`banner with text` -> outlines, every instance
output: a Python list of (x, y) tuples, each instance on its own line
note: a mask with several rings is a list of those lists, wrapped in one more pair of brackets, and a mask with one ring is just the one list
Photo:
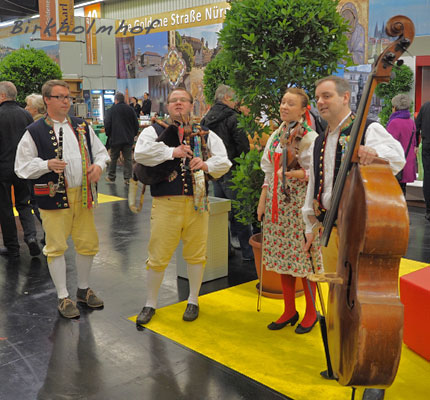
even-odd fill
[(74, 29), (74, 0), (39, 0), (39, 8), (41, 32), (40, 35), (42, 40), (59, 41), (74, 41), (76, 36), (67, 34), (69, 32)]
[(93, 65), (94, 64), (98, 64), (97, 37), (96, 32), (96, 18), (101, 19), (101, 6), (100, 2), (95, 4), (84, 7), (85, 23), (85, 32), (86, 48), (87, 64)]

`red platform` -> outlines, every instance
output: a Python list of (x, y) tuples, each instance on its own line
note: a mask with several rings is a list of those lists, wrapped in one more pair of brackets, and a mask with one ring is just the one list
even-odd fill
[(404, 332), (403, 341), (408, 347), (430, 362), (430, 266), (400, 277), (400, 298), (404, 306)]

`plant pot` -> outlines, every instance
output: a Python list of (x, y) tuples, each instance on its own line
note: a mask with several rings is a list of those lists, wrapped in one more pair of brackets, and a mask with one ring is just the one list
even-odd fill
[[(283, 298), (282, 286), (280, 276), (277, 272), (265, 270), (264, 268), (263, 273), (263, 280), (262, 295), (266, 297), (281, 299)], [(262, 233), (257, 233), (250, 237), (249, 242), (253, 249), (256, 270), (258, 278), (261, 283), (260, 273), (262, 256), (262, 249), (261, 251), (262, 243)], [(303, 290), (302, 281), (301, 279), (296, 279), (296, 297), (300, 296), (304, 294)], [(256, 286), (258, 291), (260, 283), (259, 282)]]

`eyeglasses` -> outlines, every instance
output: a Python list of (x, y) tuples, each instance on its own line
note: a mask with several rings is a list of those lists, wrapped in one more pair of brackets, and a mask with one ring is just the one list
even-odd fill
[(173, 98), (169, 99), (168, 104), (172, 103), (183, 102), (181, 103), (190, 102), (191, 104), (191, 100), (189, 98), (181, 97), (179, 98)]
[(67, 100), (68, 101), (72, 101), (72, 97), (68, 96), (60, 95), (52, 95), (48, 97), (53, 98), (55, 98), (61, 101)]

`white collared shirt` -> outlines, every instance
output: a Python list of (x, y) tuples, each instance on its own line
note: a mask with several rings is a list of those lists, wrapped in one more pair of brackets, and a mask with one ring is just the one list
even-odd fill
[[(151, 126), (144, 129), (139, 136), (135, 147), (135, 151), (134, 155), (136, 162), (146, 166), (154, 166), (162, 163), (168, 160), (173, 160), (173, 154), (174, 148), (168, 146), (162, 142), (156, 142), (158, 136), (154, 128)], [(207, 142), (208, 149), (210, 153), (210, 157), (205, 162), (208, 167), (208, 173), (215, 178), (218, 178), (228, 172), (232, 164), (228, 158), (225, 146), (221, 138), (213, 132), (209, 131)]]
[[(67, 164), (64, 173), (69, 188), (78, 187), (82, 185), (82, 161), (79, 143), (75, 134), (67, 119), (62, 122), (52, 120), (54, 125), (54, 130), (57, 140), (60, 128), (63, 128), (63, 159)], [(38, 157), (38, 150), (29, 131), (27, 130), (18, 144), (15, 162), (15, 172), (17, 176), (23, 179), (36, 179), (51, 171), (48, 167), (48, 160), (44, 160)], [(94, 163), (100, 166), (103, 171), (110, 158), (105, 147), (94, 133), (93, 129), (89, 126), (91, 145)]]
[[(400, 143), (392, 137), (381, 124), (374, 122), (369, 125), (365, 133), (365, 146), (372, 148), (377, 152), (378, 157), (388, 161), (394, 175), (398, 173), (405, 165), (404, 151)], [(340, 129), (351, 113), (349, 113), (339, 124), (334, 131), (328, 133), (324, 153), (324, 164), (323, 168), (324, 178), (324, 185), (321, 200), (323, 207), (329, 211), (331, 203), (334, 174), (336, 151), (340, 133)], [(305, 202), (302, 211), (303, 216), (306, 226), (306, 233), (312, 232), (313, 224), (309, 221), (309, 217), (315, 215), (313, 207), (314, 193), (314, 184), (315, 180), (314, 173), (314, 161), (312, 158), (309, 173), (309, 179)], [(312, 155), (314, 150), (314, 142), (311, 146)]]

